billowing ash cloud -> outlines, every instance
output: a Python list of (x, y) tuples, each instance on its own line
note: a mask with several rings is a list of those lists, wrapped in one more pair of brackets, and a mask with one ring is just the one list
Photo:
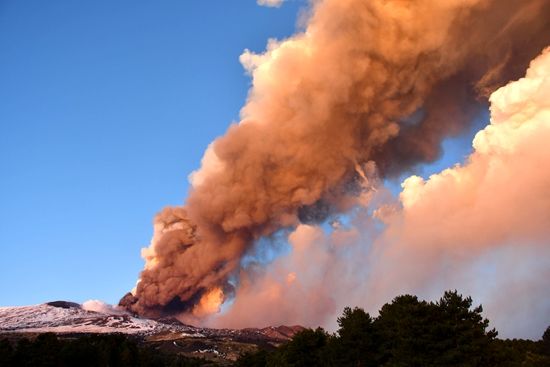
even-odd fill
[[(531, 64), (526, 76), (494, 92), (490, 97), (491, 120), (489, 125), (478, 133), (473, 141), (474, 151), (463, 164), (445, 170), (425, 180), (414, 175), (404, 181), (399, 203), (394, 203), (381, 187), (367, 205), (354, 213), (346, 225), (334, 224), (332, 230), (327, 232), (318, 226), (300, 225), (288, 236), (293, 252), (281, 257), (265, 268), (247, 273), (255, 276), (243, 280), (232, 308), (210, 320), (215, 326), (246, 326), (278, 323), (333, 326), (337, 316), (346, 305), (360, 305), (373, 312), (396, 295), (408, 293), (436, 299), (447, 289), (458, 289), (482, 303), (491, 321), (504, 337), (539, 338), (550, 323), (549, 277), (550, 271), (550, 170), (544, 168), (550, 159), (550, 47)], [(378, 224), (381, 219), (386, 224), (382, 229)]]
[(150, 247), (143, 251), (146, 265), (133, 296), (126, 297), (123, 303), (135, 312), (149, 316), (182, 313), (198, 318), (217, 310), (222, 300), (235, 294), (232, 278), (245, 282), (251, 273), (241, 271), (241, 259), (258, 239), (285, 228), (293, 228), (301, 223), (315, 224), (332, 214), (349, 210), (370, 185), (365, 180), (374, 168), (381, 177), (397, 174), (421, 162), (430, 162), (439, 156), (441, 140), (464, 129), (480, 109), (486, 106), (485, 98), (498, 87), (521, 76), (529, 62), (550, 40), (550, 1), (444, 0), (395, 1), (379, 0), (324, 0), (312, 2), (309, 22), (304, 31), (284, 41), (270, 41), (266, 53), (259, 55), (246, 51), (240, 59), (252, 77), (253, 85), (239, 123), (230, 127), (225, 135), (212, 143), (205, 153), (201, 168), (191, 176), (192, 189), (184, 206), (164, 209), (155, 219), (155, 233)]

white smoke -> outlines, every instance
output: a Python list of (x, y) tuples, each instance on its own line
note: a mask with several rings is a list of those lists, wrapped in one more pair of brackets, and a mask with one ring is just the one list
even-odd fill
[(111, 305), (99, 300), (89, 300), (84, 302), (81, 306), (83, 310), (96, 312), (106, 314), (114, 315), (122, 314), (126, 314), (127, 311), (117, 306)]
[(261, 6), (272, 7), (280, 7), (285, 0), (257, 0), (257, 4)]

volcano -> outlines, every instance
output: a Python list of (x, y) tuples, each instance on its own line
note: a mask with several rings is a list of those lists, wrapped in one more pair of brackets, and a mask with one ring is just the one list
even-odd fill
[(152, 346), (159, 349), (192, 357), (200, 357), (216, 361), (232, 361), (237, 359), (240, 354), (262, 347), (273, 348), (290, 339), (298, 332), (305, 328), (298, 326), (285, 326), (239, 329), (222, 329), (202, 328), (184, 324), (174, 318), (167, 318), (155, 320), (138, 317), (118, 307), (97, 311), (93, 311), (78, 303), (65, 301), (55, 301), (37, 305), (10, 307), (0, 307), (0, 339), (5, 338), (11, 339), (30, 338), (43, 333), (55, 333), (61, 338), (72, 338), (84, 335), (120, 333), (125, 334), (135, 339), (140, 343)]

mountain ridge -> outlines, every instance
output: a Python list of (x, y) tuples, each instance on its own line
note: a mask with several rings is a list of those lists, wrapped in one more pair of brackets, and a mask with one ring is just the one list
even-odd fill
[(160, 351), (179, 354), (189, 357), (197, 357), (216, 362), (235, 361), (241, 354), (251, 352), (260, 348), (274, 348), (289, 340), (298, 332), (306, 328), (299, 326), (271, 326), (260, 328), (226, 329), (203, 328), (185, 324), (174, 318), (163, 318), (155, 320), (142, 318), (116, 307), (105, 306), (99, 310), (91, 310), (75, 302), (63, 301), (53, 301), (41, 304), (26, 306), (0, 307), (0, 338), (16, 339), (27, 338), (31, 339), (42, 333), (54, 333), (61, 338), (74, 338), (80, 335), (101, 334), (124, 334), (142, 344), (150, 346)]
[(304, 329), (298, 325), (288, 326), (284, 325), (259, 328), (227, 329), (204, 328), (185, 324), (175, 318), (161, 318), (157, 320), (142, 318), (123, 310), (114, 308), (104, 311), (90, 310), (77, 303), (68, 301), (52, 301), (41, 304), (25, 306), (6, 306), (0, 307), (0, 333), (11, 332), (27, 332), (82, 333), (104, 333), (119, 332), (125, 334), (138, 334), (149, 335), (162, 332), (184, 332), (188, 334), (198, 334), (214, 336), (224, 336), (240, 333), (256, 334), (270, 339), (289, 340), (295, 333)]

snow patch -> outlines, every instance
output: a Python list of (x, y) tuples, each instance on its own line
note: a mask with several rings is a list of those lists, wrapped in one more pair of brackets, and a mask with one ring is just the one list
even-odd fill
[(64, 308), (56, 307), (45, 304), (31, 306), (9, 307), (0, 307), (0, 331), (7, 332), (43, 332), (66, 333), (110, 333), (117, 332), (131, 334), (145, 333), (146, 334), (164, 331), (187, 331), (188, 328), (182, 325), (167, 325), (151, 320), (138, 318), (104, 304), (95, 302), (87, 303), (81, 308)]

